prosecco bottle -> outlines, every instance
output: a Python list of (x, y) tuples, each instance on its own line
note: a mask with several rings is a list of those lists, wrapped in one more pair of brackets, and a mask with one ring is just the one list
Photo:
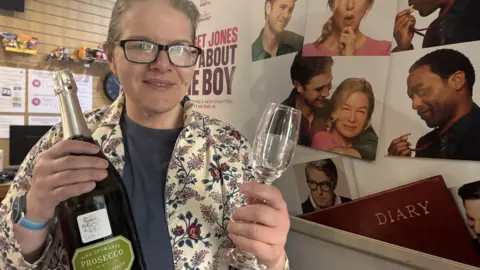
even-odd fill
[[(58, 219), (63, 237), (63, 243), (69, 258), (70, 269), (77, 270), (146, 270), (128, 196), (121, 177), (112, 164), (109, 161), (108, 176), (102, 181), (96, 182), (96, 186), (91, 192), (66, 200), (58, 205), (56, 214)], [(54, 73), (53, 77), (55, 94), (59, 100), (64, 140), (77, 140), (96, 144), (88, 128), (80, 106), (77, 94), (78, 87), (71, 72), (63, 70)], [(101, 150), (96, 156), (107, 159)]]

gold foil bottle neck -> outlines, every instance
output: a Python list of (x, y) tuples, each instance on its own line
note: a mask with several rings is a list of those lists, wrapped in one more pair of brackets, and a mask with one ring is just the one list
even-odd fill
[(53, 85), (54, 91), (56, 95), (59, 95), (72, 92), (73, 91), (77, 92), (77, 86), (73, 75), (70, 71), (66, 70), (62, 70), (58, 71), (55, 71), (53, 75)]
[(83, 113), (80, 104), (77, 94), (77, 86), (72, 73), (66, 70), (63, 70), (54, 72), (53, 77), (55, 95), (58, 97), (61, 116), (62, 118), (62, 124), (64, 139), (69, 139), (76, 136), (81, 136), (90, 137), (91, 133), (89, 130)]

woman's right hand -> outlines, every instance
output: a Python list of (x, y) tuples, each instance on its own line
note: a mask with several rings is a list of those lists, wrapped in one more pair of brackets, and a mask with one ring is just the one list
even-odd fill
[(397, 51), (403, 51), (411, 49), (412, 45), (412, 41), (414, 36), (414, 32), (416, 21), (415, 17), (411, 15), (411, 9), (406, 9), (397, 14), (395, 20), (394, 33), (394, 37), (397, 44)]
[(340, 55), (343, 56), (355, 56), (356, 50), (356, 35), (351, 26), (349, 26), (344, 28), (341, 32), (340, 37), (340, 44), (341, 46), (340, 51)]
[(91, 156), (83, 156), (80, 154), (92, 155), (96, 154), (101, 150), (98, 146), (90, 143), (72, 140), (65, 140), (56, 144), (51, 148), (40, 154), (36, 158), (36, 163), (32, 173), (31, 187), (26, 196), (27, 205), (26, 214), (27, 218), (36, 222), (46, 222), (55, 216), (55, 208), (61, 202), (73, 197), (89, 192), (95, 188), (95, 181), (100, 181), (106, 178), (108, 163), (105, 159)]

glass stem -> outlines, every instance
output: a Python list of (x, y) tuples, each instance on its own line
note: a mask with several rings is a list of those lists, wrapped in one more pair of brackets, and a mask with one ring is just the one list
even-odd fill
[[(261, 173), (257, 171), (254, 172), (256, 173), (254, 173), (256, 181), (261, 184), (267, 185), (271, 185), (276, 179), (276, 177), (268, 177)], [(266, 204), (266, 202), (267, 201), (256, 198), (253, 198), (252, 202), (251, 203), (253, 204), (258, 203), (262, 204)]]
[(276, 177), (274, 176), (267, 176), (267, 175), (260, 173), (262, 172), (255, 171), (254, 174), (256, 181), (261, 184), (270, 185), (276, 180)]

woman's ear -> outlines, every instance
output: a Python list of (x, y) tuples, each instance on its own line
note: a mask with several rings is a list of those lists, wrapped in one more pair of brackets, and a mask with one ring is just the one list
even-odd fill
[(112, 45), (107, 42), (106, 41), (103, 45), (103, 49), (107, 57), (108, 65), (109, 63), (110, 68), (115, 75), (116, 76), (118, 77), (118, 75), (115, 61), (114, 54), (114, 45)]

